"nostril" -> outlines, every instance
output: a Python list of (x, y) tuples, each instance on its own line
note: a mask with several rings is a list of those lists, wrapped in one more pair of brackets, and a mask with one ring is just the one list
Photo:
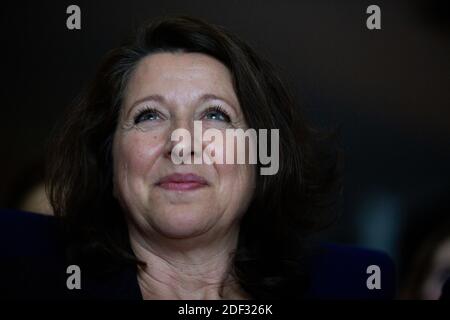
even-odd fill
[(173, 148), (172, 146), (171, 148), (169, 148), (166, 152), (166, 158), (169, 158), (170, 160)]

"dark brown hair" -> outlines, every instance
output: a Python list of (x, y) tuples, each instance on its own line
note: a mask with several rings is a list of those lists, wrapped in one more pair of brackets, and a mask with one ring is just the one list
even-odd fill
[(258, 55), (243, 41), (223, 29), (200, 20), (188, 17), (171, 17), (155, 20), (141, 28), (130, 41), (106, 55), (90, 87), (68, 111), (66, 119), (54, 135), (50, 148), (48, 175), (48, 192), (55, 214), (61, 217), (65, 227), (64, 231), (69, 243), (69, 251), (78, 256), (113, 259), (117, 263), (137, 262), (129, 248), (129, 240), (123, 211), (112, 193), (112, 163), (111, 146), (125, 87), (132, 71), (143, 57), (156, 52), (197, 52), (216, 58), (229, 68), (233, 78), (235, 90), (249, 127), (256, 129), (280, 129), (280, 162), (278, 174), (271, 176), (258, 175), (254, 199), (242, 220), (239, 241), (234, 263), (234, 270), (242, 287), (254, 298), (270, 298), (291, 297), (301, 291), (300, 285), (303, 280), (301, 258), (303, 238), (311, 231), (323, 225), (323, 218), (335, 202), (340, 191), (336, 162), (336, 153), (330, 153), (327, 148), (321, 148), (319, 134), (311, 129), (306, 123), (294, 101), (270, 63)]

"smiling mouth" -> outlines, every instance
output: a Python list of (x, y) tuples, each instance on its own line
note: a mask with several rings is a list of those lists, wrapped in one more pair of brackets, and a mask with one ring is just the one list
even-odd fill
[(203, 178), (197, 175), (193, 174), (172, 174), (161, 179), (156, 185), (166, 190), (175, 191), (189, 191), (199, 189), (208, 186), (207, 181)]

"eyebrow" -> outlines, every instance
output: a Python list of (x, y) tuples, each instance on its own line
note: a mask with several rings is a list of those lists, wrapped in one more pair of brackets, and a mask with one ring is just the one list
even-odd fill
[(164, 103), (165, 100), (163, 96), (156, 94), (152, 95), (149, 95), (135, 101), (131, 106), (127, 112), (126, 115), (128, 117), (131, 111), (138, 105), (144, 102), (148, 102), (153, 101), (161, 103)]
[(236, 114), (238, 114), (238, 110), (235, 105), (225, 98), (212, 94), (205, 94), (200, 97), (199, 101), (204, 102), (205, 102), (208, 100), (222, 100), (233, 108)]
[[(155, 101), (153, 102), (163, 103), (165, 102), (165, 98), (161, 95), (157, 94), (153, 94), (153, 95), (146, 96), (142, 98), (135, 101), (130, 108), (127, 113), (127, 117), (128, 117), (131, 111), (138, 105), (144, 102), (148, 102)], [(236, 113), (237, 115), (238, 111), (238, 110), (235, 105), (225, 98), (212, 94), (204, 94), (197, 100), (202, 103), (207, 101), (210, 100), (221, 100), (223, 101), (232, 107)]]

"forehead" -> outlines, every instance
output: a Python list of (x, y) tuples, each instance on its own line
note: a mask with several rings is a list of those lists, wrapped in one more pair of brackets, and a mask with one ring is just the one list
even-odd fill
[(192, 99), (203, 94), (214, 94), (220, 96), (224, 96), (237, 103), (237, 98), (234, 91), (231, 74), (227, 67), (216, 59), (204, 54), (198, 53), (155, 53), (144, 58), (140, 61), (130, 77), (125, 94), (125, 107), (128, 107), (133, 102), (151, 94), (157, 94), (162, 95), (169, 100), (177, 100), (184, 101), (187, 99)]

